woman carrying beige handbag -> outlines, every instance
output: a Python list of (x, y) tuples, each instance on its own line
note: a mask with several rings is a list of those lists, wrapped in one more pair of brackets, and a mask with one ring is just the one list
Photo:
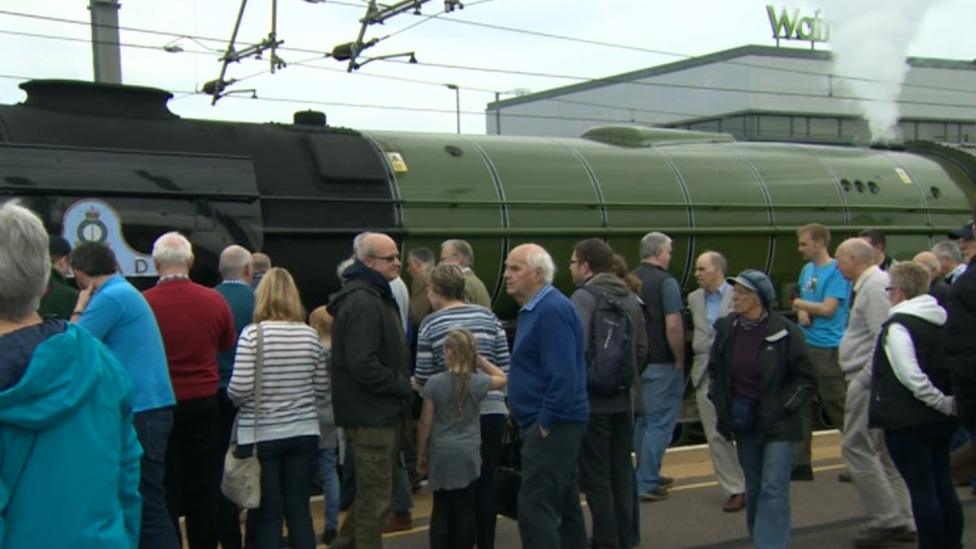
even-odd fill
[[(304, 323), (305, 316), (297, 289), (290, 274), (284, 269), (272, 268), (264, 276), (256, 291), (254, 322), (242, 331), (238, 344), (228, 395), (240, 409), (236, 431), (238, 457), (257, 455), (260, 465), (260, 505), (248, 513), (248, 537), (255, 549), (280, 547), (283, 520), (287, 522), (290, 545), (293, 549), (314, 549), (315, 540), (309, 504), (313, 464), (318, 445), (319, 427), (316, 403), (324, 399), (329, 390), (324, 352), (315, 331)], [(258, 375), (258, 356), (262, 366)]]

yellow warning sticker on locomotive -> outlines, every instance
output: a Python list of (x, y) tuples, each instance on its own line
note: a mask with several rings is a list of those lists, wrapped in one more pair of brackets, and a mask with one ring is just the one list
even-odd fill
[(896, 166), (895, 171), (898, 176), (904, 184), (911, 184), (912, 180), (908, 173), (902, 168)]
[(400, 173), (407, 172), (408, 170), (407, 166), (400, 152), (387, 152), (386, 154), (389, 161), (393, 169), (396, 173)]

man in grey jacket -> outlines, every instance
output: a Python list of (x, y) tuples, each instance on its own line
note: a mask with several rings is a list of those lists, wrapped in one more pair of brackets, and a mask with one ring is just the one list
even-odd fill
[(890, 304), (886, 289), (889, 284), (888, 274), (875, 265), (875, 250), (861, 238), (845, 240), (836, 250), (837, 267), (845, 278), (853, 283), (850, 316), (839, 349), (839, 362), (848, 385), (845, 405), (842, 449), (842, 456), (865, 506), (870, 522), (855, 538), (855, 547), (880, 547), (890, 542), (915, 540), (914, 525), (907, 488), (887, 452), (882, 431), (868, 428), (868, 410), (870, 398), (871, 367), (875, 345), (883, 323), (887, 320)]
[(697, 258), (695, 272), (699, 288), (689, 294), (687, 300), (693, 323), (693, 335), (692, 344), (693, 356), (691, 379), (696, 392), (696, 401), (700, 419), (706, 438), (718, 483), (729, 496), (722, 508), (727, 512), (737, 512), (745, 507), (745, 482), (734, 444), (717, 432), (715, 406), (708, 397), (710, 382), (707, 370), (709, 355), (715, 336), (714, 326), (716, 321), (732, 312), (733, 287), (726, 282), (727, 261), (719, 252), (706, 251)]
[(604, 241), (593, 238), (576, 243), (570, 262), (570, 273), (578, 287), (571, 298), (582, 320), (586, 355), (590, 357), (594, 355), (593, 325), (599, 303), (599, 296), (606, 294), (619, 301), (628, 313), (631, 333), (627, 339), (631, 344), (633, 372), (630, 386), (611, 394), (588, 387), (590, 415), (579, 456), (580, 481), (593, 519), (592, 547), (633, 547), (633, 484), (634, 472), (631, 459), (633, 424), (632, 394), (647, 354), (647, 339), (640, 302), (622, 279), (612, 273), (613, 251)]

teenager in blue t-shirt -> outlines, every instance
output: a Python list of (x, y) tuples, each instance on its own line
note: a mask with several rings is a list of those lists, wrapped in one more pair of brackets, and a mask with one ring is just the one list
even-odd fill
[(812, 480), (811, 446), (812, 415), (816, 409), (818, 399), (830, 423), (837, 427), (842, 427), (846, 394), (846, 387), (838, 359), (838, 348), (846, 326), (849, 304), (850, 284), (837, 269), (836, 262), (829, 254), (830, 233), (824, 226), (816, 223), (803, 226), (797, 230), (798, 248), (806, 261), (799, 278), (799, 297), (792, 302), (792, 307), (797, 316), (797, 323), (805, 334), (807, 353), (813, 365), (817, 379), (817, 399), (811, 399), (811, 406), (803, 408), (800, 415), (803, 421), (803, 441), (795, 446), (793, 474), (793, 480)]

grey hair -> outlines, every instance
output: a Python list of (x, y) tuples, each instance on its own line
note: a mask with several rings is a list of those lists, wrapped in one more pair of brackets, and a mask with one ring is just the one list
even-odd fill
[(353, 249), (355, 257), (361, 261), (365, 259), (373, 250), (372, 246), (368, 244), (366, 237), (372, 233), (368, 231), (364, 231), (356, 235), (353, 240)]
[(708, 254), (707, 256), (714, 267), (724, 275), (728, 274), (728, 264), (724, 255), (716, 251), (708, 250), (702, 253), (704, 254)]
[(42, 222), (35, 213), (12, 200), (0, 206), (0, 318), (12, 321), (19, 321), (26, 318), (36, 311), (42, 296), (46, 290), (51, 269), (51, 260), (48, 250), (48, 234)]
[(182, 266), (187, 264), (192, 261), (194, 256), (191, 244), (187, 238), (178, 232), (172, 231), (164, 234), (157, 238), (153, 245), (152, 254), (154, 261), (161, 265), (167, 265)]
[(889, 270), (890, 281), (890, 285), (901, 290), (907, 299), (911, 299), (918, 296), (925, 294), (929, 291), (931, 278), (930, 273), (925, 267), (917, 263), (911, 262), (903, 262), (892, 266)]
[(241, 246), (237, 245), (232, 245), (225, 248), (221, 253), (219, 260), (219, 271), (223, 279), (238, 279), (242, 277), (247, 266), (252, 264), (252, 255), (248, 250)]
[(526, 258), (527, 267), (531, 269), (537, 269), (542, 272), (544, 280), (547, 284), (552, 284), (556, 269), (555, 264), (551, 256), (545, 249), (537, 245), (532, 247), (527, 251)]
[(461, 239), (449, 239), (442, 243), (441, 247), (449, 246), (459, 258), (462, 266), (470, 268), (474, 266), (474, 253), (470, 243)]
[(344, 279), (343, 274), (354, 262), (354, 258), (347, 258), (338, 264), (336, 269), (336, 273), (337, 277), (340, 281), (344, 283)]
[(640, 246), (640, 253), (641, 259), (645, 259), (657, 256), (666, 245), (672, 242), (672, 239), (667, 235), (663, 233), (654, 231), (647, 234), (641, 239)]
[(951, 240), (937, 242), (932, 248), (931, 250), (939, 259), (946, 258), (951, 260), (955, 263), (961, 263), (963, 258), (959, 245), (955, 242)]

